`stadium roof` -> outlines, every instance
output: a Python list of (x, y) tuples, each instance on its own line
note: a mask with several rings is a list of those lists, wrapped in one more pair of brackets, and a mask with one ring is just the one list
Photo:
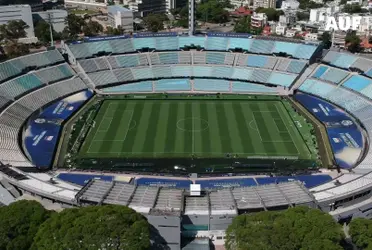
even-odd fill
[(205, 192), (200, 196), (190, 196), (188, 191), (183, 189), (133, 185), (112, 181), (114, 182), (92, 179), (77, 195), (77, 200), (83, 203), (96, 203), (125, 205), (130, 207), (141, 213), (156, 215), (180, 215), (181, 213), (187, 215), (220, 215), (237, 214), (239, 209), (266, 209), (281, 206), (290, 206), (294, 204), (306, 204), (315, 202), (313, 196), (297, 181), (293, 182), (254, 186), (250, 187), (228, 188)]

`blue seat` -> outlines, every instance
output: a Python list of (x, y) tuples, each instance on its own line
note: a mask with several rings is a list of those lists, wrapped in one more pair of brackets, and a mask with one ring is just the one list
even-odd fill
[(268, 87), (264, 85), (256, 84), (245, 82), (232, 81), (232, 92), (240, 92), (259, 93), (272, 93), (276, 92), (275, 88)]
[(219, 50), (223, 51), (227, 50), (227, 38), (221, 37), (207, 37), (206, 48), (208, 50)]
[(267, 40), (261, 40), (255, 39), (252, 44), (250, 50), (250, 52), (254, 53), (271, 54), (275, 45), (275, 41)]
[(175, 77), (188, 77), (192, 76), (192, 67), (190, 66), (186, 66), (174, 65), (176, 66), (172, 66), (172, 76)]
[(290, 64), (288, 66), (287, 71), (292, 73), (296, 73), (298, 74), (303, 70), (306, 65), (306, 62), (303, 61), (291, 60)]
[(272, 72), (271, 75), (267, 81), (267, 83), (288, 87), (291, 86), (296, 77), (296, 75), (292, 75), (283, 73), (276, 72)]
[(230, 38), (229, 41), (228, 49), (240, 49), (238, 48), (249, 51), (250, 50), (253, 39), (241, 38)]
[(294, 43), (282, 42), (277, 41), (276, 43), (275, 41), (274, 47), (272, 52), (275, 53), (281, 53), (279, 52), (285, 53), (289, 55), (294, 55), (296, 52), (298, 48), (299, 44)]
[(328, 67), (323, 65), (322, 65), (318, 67), (316, 71), (312, 76), (316, 78), (320, 78), (328, 69)]
[(209, 64), (225, 64), (225, 61), (226, 53), (221, 53), (207, 52), (206, 55), (206, 63)]
[(230, 84), (229, 81), (224, 80), (208, 79), (194, 79), (194, 90), (199, 91), (203, 91), (222, 92), (228, 92)]
[(247, 66), (252, 67), (260, 67), (258, 68), (264, 67), (267, 61), (267, 57), (258, 55), (249, 55), (247, 59)]
[(113, 87), (106, 88), (102, 90), (102, 91), (106, 93), (121, 92), (152, 92), (152, 81), (142, 81), (144, 82), (125, 84)]
[(178, 64), (179, 62), (179, 57), (177, 52), (170, 52), (168, 53), (159, 53), (159, 57), (160, 63), (165, 64)]
[(303, 59), (310, 59), (314, 53), (317, 48), (317, 46), (311, 45), (300, 44), (297, 49), (295, 53), (294, 52), (293, 57)]
[(155, 91), (190, 91), (191, 89), (191, 85), (189, 80), (187, 79), (163, 79), (155, 82)]
[(178, 48), (178, 37), (156, 37), (156, 50), (177, 50)]
[(138, 66), (139, 64), (139, 59), (138, 55), (127, 55), (125, 56), (118, 56), (113, 58), (115, 58), (117, 63), (119, 67), (131, 67)]
[(372, 82), (372, 80), (362, 76), (356, 75), (353, 76), (348, 79), (348, 80), (343, 83), (343, 86), (353, 90), (359, 92), (363, 89), (370, 85)]
[(332, 82), (336, 84), (340, 83), (341, 81), (347, 77), (349, 73), (346, 71), (330, 67), (329, 68), (320, 78), (321, 79)]
[(135, 50), (139, 50), (145, 48), (156, 48), (156, 42), (155, 38), (151, 37), (147, 38), (137, 38), (133, 39), (133, 45)]
[(182, 48), (186, 46), (199, 46), (203, 48), (207, 47), (205, 45), (206, 37), (202, 36), (198, 37), (199, 36), (190, 37), (186, 36), (188, 37), (179, 37), (178, 43), (178, 47), (181, 48)]

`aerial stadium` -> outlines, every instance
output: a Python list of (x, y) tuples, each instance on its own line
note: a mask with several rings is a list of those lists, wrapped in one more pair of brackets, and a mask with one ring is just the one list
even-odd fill
[(217, 245), (224, 240), (224, 232), (234, 217), (240, 214), (268, 210), (277, 210), (303, 205), (329, 212), (338, 221), (347, 221), (357, 217), (371, 218), (372, 156), (370, 149), (372, 102), (372, 60), (351, 54), (323, 50), (320, 44), (291, 40), (278, 40), (241, 34), (212, 33), (196, 35), (185, 35), (174, 33), (138, 34), (129, 36), (90, 38), (83, 41), (62, 44), (61, 48), (28, 55), (0, 63), (0, 188), (8, 190), (10, 197), (3, 197), (1, 202), (5, 204), (25, 193), (66, 207), (75, 206), (114, 204), (128, 206), (145, 215), (162, 239), (160, 243), (172, 249), (181, 249), (182, 239), (194, 237), (209, 238)]

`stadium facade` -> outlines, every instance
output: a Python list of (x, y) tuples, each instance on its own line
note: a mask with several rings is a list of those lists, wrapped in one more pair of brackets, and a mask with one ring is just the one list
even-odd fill
[[(237, 214), (268, 210), (277, 210), (299, 205), (305, 205), (328, 212), (339, 222), (357, 217), (371, 218), (372, 160), (369, 144), (372, 126), (372, 61), (355, 55), (329, 51), (321, 58), (322, 48), (317, 44), (256, 38), (231, 36), (224, 34), (210, 34), (206, 36), (179, 36), (173, 33), (159, 33), (109, 39), (104, 38), (72, 44), (63, 44), (61, 51), (53, 50), (13, 59), (0, 64), (0, 165), (1, 185), (17, 198), (23, 192), (69, 207), (96, 204), (115, 204), (126, 205), (145, 215), (154, 227), (154, 242), (175, 249), (181, 249), (181, 237), (208, 237), (218, 240), (224, 238), (224, 231)], [(160, 177), (168, 181), (161, 181), (154, 176), (154, 184), (147, 184), (138, 180), (131, 181), (127, 178), (92, 179), (79, 185), (62, 180), (56, 172), (38, 172), (37, 169), (46, 169), (53, 165), (60, 138), (67, 135), (63, 132), (63, 125), (87, 102), (96, 95), (103, 95), (158, 92), (255, 94), (291, 96), (323, 123), (330, 141), (335, 162), (340, 168), (334, 178), (313, 186), (305, 185), (319, 176), (315, 175), (305, 182), (295, 181), (282, 183), (279, 178), (265, 182), (255, 178), (238, 185), (229, 185), (238, 177), (222, 177), (217, 180), (207, 180), (198, 195), (192, 195), (188, 185), (201, 181), (195, 174), (188, 178)], [(180, 85), (166, 84), (161, 79), (180, 79), (193, 79)], [(211, 79), (209, 83), (197, 80), (203, 78)], [(71, 169), (64, 175), (74, 174)]]

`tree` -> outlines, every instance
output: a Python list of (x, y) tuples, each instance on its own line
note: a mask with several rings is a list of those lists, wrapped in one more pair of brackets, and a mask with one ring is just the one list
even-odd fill
[(299, 6), (300, 9), (305, 9), (303, 10), (309, 9), (320, 8), (324, 6), (323, 4), (314, 2), (315, 1), (303, 0), (299, 0), (300, 5)]
[(8, 58), (13, 58), (28, 54), (30, 52), (29, 49), (29, 45), (21, 43), (19, 43), (15, 40), (10, 40), (6, 42), (4, 48), (6, 54)]
[(118, 35), (123, 35), (125, 30), (119, 25), (117, 28), (115, 28), (108, 26), (105, 32), (106, 34), (111, 35), (117, 36)]
[(361, 51), (361, 45), (360, 47), (361, 40), (359, 36), (354, 32), (350, 32), (346, 35), (345, 40), (345, 42), (348, 50), (353, 53), (356, 53)]
[[(51, 43), (50, 30), (50, 25), (46, 22), (44, 20), (40, 20), (34, 24), (34, 27), (35, 35), (41, 43), (46, 44), (48, 44), (50, 41)], [(52, 27), (53, 39), (58, 40), (61, 38), (61, 34), (56, 32)]]
[(164, 15), (158, 14), (149, 14), (149, 15), (143, 18), (143, 20), (144, 24), (149, 31), (153, 32), (157, 32), (164, 29), (164, 23), (165, 19)]
[(331, 39), (332, 41), (331, 35), (330, 33), (326, 31), (327, 32), (324, 32), (320, 38), (320, 39), (322, 42), (322, 44), (325, 49), (329, 49), (331, 47), (332, 43)]
[(356, 218), (358, 219), (353, 219), (349, 225), (349, 232), (353, 242), (359, 249), (371, 249), (372, 247), (372, 221), (367, 219), (361, 218)]
[(103, 30), (103, 26), (99, 23), (95, 21), (90, 20), (90, 21), (85, 24), (82, 29), (83, 32), (85, 36), (95, 36), (102, 32)]
[(95, 206), (80, 208), (67, 209), (57, 214), (55, 214), (42, 225), (36, 235), (31, 250), (48, 250), (71, 249), (81, 250), (94, 249), (118, 250), (122, 249), (129, 250), (144, 250), (150, 248), (150, 228), (149, 224), (145, 218), (130, 208), (122, 206), (108, 205), (106, 206)]
[(14, 21), (10, 21), (6, 24), (0, 25), (0, 40), (16, 40), (20, 38), (26, 37), (27, 34), (26, 33), (25, 29), (27, 29), (29, 27), (24, 21), (20, 20), (17, 21), (13, 20)]
[(196, 16), (198, 20), (202, 20), (206, 22), (220, 23), (224, 23), (229, 21), (229, 13), (224, 9), (230, 6), (230, 5), (228, 1), (210, 0), (207, 1), (201, 2), (201, 3), (197, 5), (196, 12)]
[(342, 250), (341, 244), (342, 240), (342, 230), (340, 225), (328, 214), (316, 209), (311, 209), (307, 207), (295, 207), (281, 212), (271, 211), (237, 216), (227, 230), (227, 238), (225, 245), (227, 250), (237, 249), (238, 250), (248, 249), (263, 250), (296, 250), (300, 249), (307, 250), (316, 250), (320, 249), (335, 250)]
[(0, 208), (0, 249), (15, 250), (28, 250), (33, 243), (33, 239), (37, 232), (40, 225), (47, 220), (51, 216), (51, 212), (44, 209), (42, 205), (35, 201), (28, 201), (22, 200)]
[(260, 7), (256, 9), (257, 14), (258, 13), (265, 13), (269, 21), (278, 21), (280, 16), (280, 15), (284, 14), (283, 11), (279, 10), (278, 12), (276, 9), (272, 8), (264, 8)]
[(350, 13), (348, 14), (361, 13), (368, 12), (368, 10), (364, 9), (363, 10), (359, 4), (346, 4), (343, 9), (343, 12)]
[(304, 20), (309, 20), (310, 14), (307, 12), (301, 12), (299, 10), (296, 14), (297, 18), (299, 21)]
[(244, 16), (246, 17), (242, 17), (235, 23), (234, 28), (234, 32), (239, 33), (249, 33), (251, 32), (250, 27), (251, 29), (251, 17), (249, 16)]
[(83, 32), (83, 28), (85, 25), (85, 20), (81, 17), (73, 14), (69, 14), (66, 18), (66, 25), (67, 25), (62, 33), (63, 33), (63, 37), (66, 39), (76, 39), (80, 33), (81, 34)]

